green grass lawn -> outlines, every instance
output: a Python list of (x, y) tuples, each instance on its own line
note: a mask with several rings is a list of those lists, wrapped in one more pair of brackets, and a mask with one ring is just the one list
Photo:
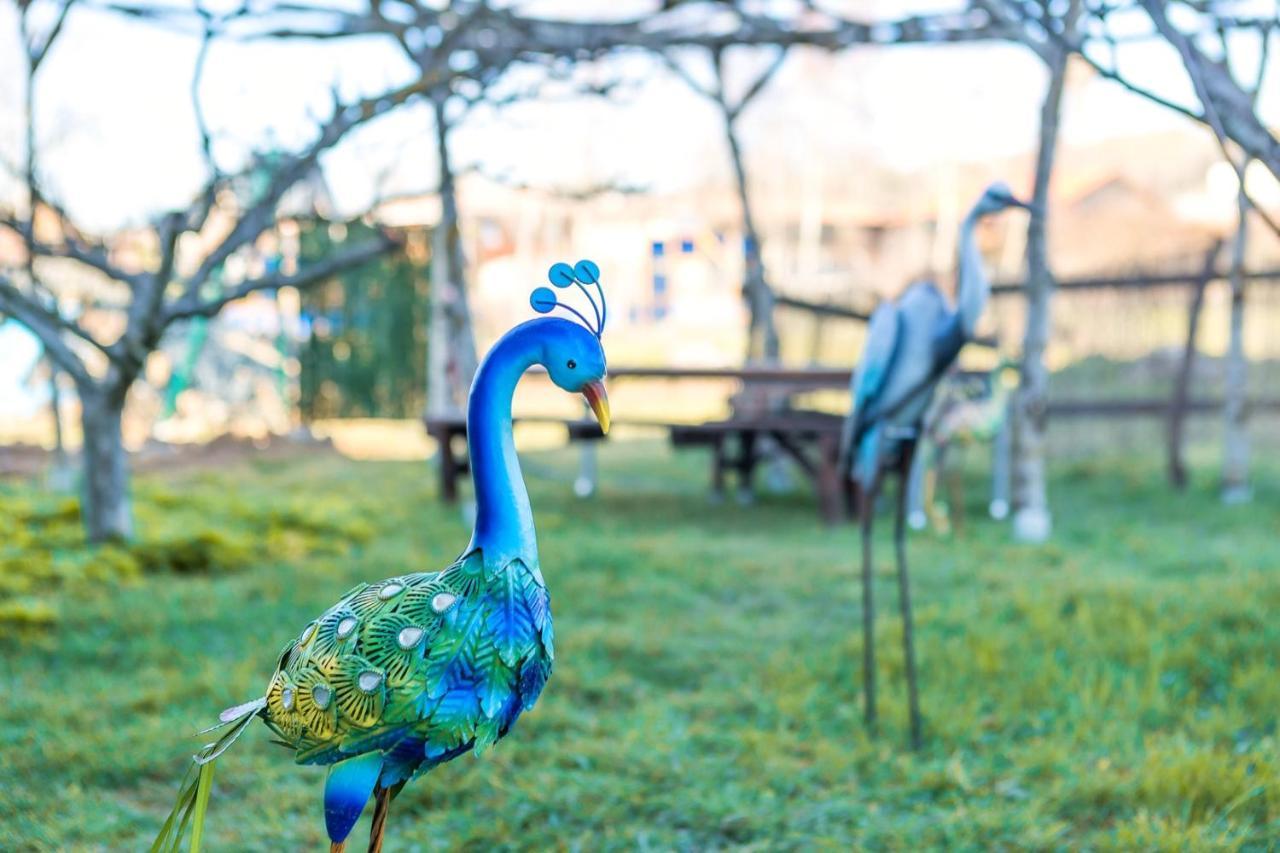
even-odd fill
[[(619, 442), (602, 454), (603, 493), (583, 503), (557, 477), (574, 463), (571, 453), (530, 454), (531, 488), (556, 619), (557, 669), (538, 706), (485, 758), (464, 757), (414, 782), (393, 806), (387, 850), (638, 850), (920, 848), (1274, 849), (1280, 842), (1280, 537), (1280, 468), (1263, 468), (1254, 505), (1229, 510), (1217, 504), (1208, 465), (1185, 496), (1168, 495), (1156, 463), (1081, 462), (1055, 473), (1056, 536), (1045, 548), (1010, 545), (1007, 528), (983, 518), (974, 487), (965, 528), (949, 539), (925, 532), (911, 536), (927, 744), (919, 755), (908, 752), (895, 588), (885, 523), (879, 556), (882, 731), (873, 738), (862, 727), (856, 531), (823, 529), (807, 494), (763, 499), (751, 508), (707, 503), (702, 455), (675, 456), (661, 444)], [(140, 545), (91, 553), (76, 544), (73, 506), (14, 486), (0, 488), (0, 614), (10, 614), (0, 646), (0, 849), (144, 849), (163, 819), (200, 729), (224, 707), (261, 694), (281, 645), (356, 582), (445, 566), (468, 539), (459, 511), (439, 505), (423, 464), (374, 464), (318, 457), (138, 482)], [(320, 768), (300, 767), (256, 725), (217, 766), (206, 846), (213, 850), (324, 850)], [(362, 850), (367, 814), (350, 847)]]

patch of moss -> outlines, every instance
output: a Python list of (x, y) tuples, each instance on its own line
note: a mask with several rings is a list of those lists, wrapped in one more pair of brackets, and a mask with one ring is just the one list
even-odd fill
[[(306, 559), (314, 555), (340, 555), (376, 536), (375, 511), (368, 503), (302, 490), (303, 497), (256, 489), (242, 490), (226, 478), (206, 477), (177, 485), (140, 481), (134, 493), (134, 517), (138, 540), (92, 548), (85, 543), (77, 498), (18, 488), (0, 492), (0, 605), (14, 603), (0, 612), (0, 632), (8, 625), (23, 626), (22, 635), (29, 635), (35, 627), (52, 625), (58, 616), (52, 601), (86, 583), (128, 583), (145, 574), (199, 575), (238, 572), (254, 565)], [(21, 595), (25, 602), (20, 606), (13, 602)]]

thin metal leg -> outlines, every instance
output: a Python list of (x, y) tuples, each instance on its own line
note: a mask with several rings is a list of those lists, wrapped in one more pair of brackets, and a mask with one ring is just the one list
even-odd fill
[(368, 849), (368, 853), (381, 853), (384, 839), (389, 807), (393, 794), (393, 789), (378, 787), (375, 796), (375, 807), (372, 820)]
[(862, 589), (863, 641), (864, 717), (867, 727), (874, 729), (877, 720), (874, 639), (874, 607), (872, 565), (872, 520), (876, 488), (874, 484), (868, 489), (859, 491), (858, 501), (862, 543)]
[(896, 556), (898, 567), (899, 595), (903, 627), (904, 662), (908, 691), (911, 748), (919, 750), (922, 739), (922, 726), (918, 698), (916, 667), (913, 630), (913, 619), (905, 544), (905, 533), (908, 498), (907, 482), (916, 445), (910, 442), (904, 449), (904, 456), (900, 470), (898, 504), (894, 533)]
[(923, 453), (916, 456), (910, 468), (907, 490), (909, 505), (908, 521), (913, 529), (924, 529), (929, 521), (926, 510), (928, 465), (929, 453)]

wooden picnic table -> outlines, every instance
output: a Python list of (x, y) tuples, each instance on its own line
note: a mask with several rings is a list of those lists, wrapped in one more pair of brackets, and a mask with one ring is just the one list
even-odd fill
[[(839, 439), (844, 421), (843, 415), (773, 406), (762, 408), (745, 406), (728, 418), (698, 423), (685, 423), (657, 420), (617, 419), (617, 425), (656, 427), (667, 430), (674, 447), (703, 446), (712, 450), (711, 487), (715, 496), (723, 496), (728, 472), (736, 473), (739, 495), (745, 500), (752, 496), (755, 470), (761, 460), (761, 447), (769, 438), (792, 459), (813, 483), (823, 518), (833, 523), (843, 516), (842, 478), (838, 477)], [(787, 396), (804, 391), (848, 388), (850, 369), (757, 367), (721, 368), (620, 367), (609, 370), (609, 381), (640, 379), (683, 381), (694, 380), (738, 380), (745, 388), (768, 389), (765, 393), (781, 391)], [(437, 439), (440, 449), (440, 493), (445, 502), (457, 501), (459, 480), (469, 469), (465, 447), (466, 423), (462, 416), (426, 419), (427, 432)], [(519, 418), (517, 422), (558, 423), (566, 428), (570, 442), (586, 442), (575, 491), (582, 496), (593, 492), (595, 485), (594, 443), (605, 438), (593, 420), (577, 418)]]

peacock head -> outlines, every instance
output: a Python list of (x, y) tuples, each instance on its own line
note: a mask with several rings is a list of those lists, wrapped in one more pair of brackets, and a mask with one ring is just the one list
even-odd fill
[[(559, 299), (555, 291), (547, 287), (539, 287), (531, 293), (530, 303), (536, 312), (546, 314), (559, 307), (575, 316), (582, 324), (561, 318), (548, 318), (544, 323), (544, 347), (540, 360), (554, 383), (565, 391), (582, 394), (599, 422), (602, 432), (608, 433), (610, 422), (610, 409), (603, 382), (607, 368), (601, 338), (607, 318), (607, 309), (597, 264), (589, 260), (582, 260), (575, 264), (557, 263), (550, 268), (547, 279), (559, 290), (575, 286), (583, 292), (590, 304), (593, 320)], [(594, 285), (596, 296), (587, 286)]]
[(1033, 210), (1032, 205), (1016, 197), (1007, 184), (998, 180), (987, 187), (973, 208), (972, 215), (976, 217), (981, 217), (1000, 212), (1010, 207), (1018, 207), (1028, 210)]

